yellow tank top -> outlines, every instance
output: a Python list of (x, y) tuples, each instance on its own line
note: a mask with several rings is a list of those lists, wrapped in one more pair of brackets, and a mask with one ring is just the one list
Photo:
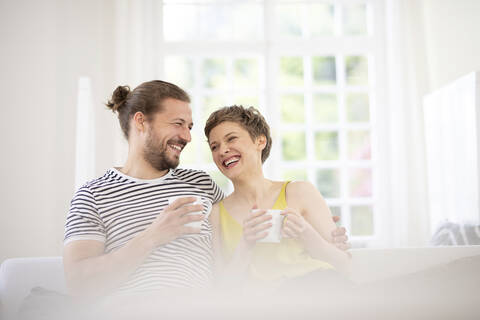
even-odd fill
[[(249, 267), (249, 272), (252, 279), (262, 282), (275, 282), (290, 278), (301, 276), (313, 271), (320, 269), (333, 269), (333, 266), (328, 263), (315, 259), (311, 258), (298, 240), (283, 238), (280, 243), (257, 243), (253, 250), (251, 263)], [(223, 254), (227, 261), (230, 259), (242, 236), (242, 227), (227, 211), (224, 206), (223, 201), (219, 202), (220, 216), (220, 220)], [(283, 210), (287, 207), (286, 198), (286, 190), (285, 192), (288, 181), (283, 184), (280, 194), (271, 209)]]

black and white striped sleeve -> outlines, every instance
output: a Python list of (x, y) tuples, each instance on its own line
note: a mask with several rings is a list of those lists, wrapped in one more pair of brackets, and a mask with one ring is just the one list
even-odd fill
[(210, 179), (211, 183), (211, 187), (212, 193), (213, 203), (216, 203), (224, 199), (225, 197), (225, 195), (221, 188), (217, 185), (213, 179), (208, 175), (208, 176)]
[(64, 244), (76, 240), (95, 240), (105, 242), (106, 240), (106, 232), (102, 221), (99, 216), (97, 206), (94, 195), (88, 187), (89, 186), (82, 186), (75, 194), (71, 202), (70, 209), (66, 219)]

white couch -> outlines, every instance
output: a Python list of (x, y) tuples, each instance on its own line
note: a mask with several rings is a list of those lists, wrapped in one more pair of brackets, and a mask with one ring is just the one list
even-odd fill
[[(480, 255), (480, 246), (464, 246), (460, 247), (399, 248), (393, 249), (352, 249), (352, 280), (358, 283), (366, 283), (423, 270), (435, 266), (440, 266), (460, 258)], [(22, 301), (29, 293), (32, 288), (38, 286), (64, 293), (66, 289), (62, 261), (61, 257), (42, 257), (38, 258), (19, 258), (9, 259), (3, 262), (0, 268), (0, 294), (1, 310), (0, 319), (11, 319), (18, 309)], [(472, 276), (480, 277), (480, 269), (477, 274)]]

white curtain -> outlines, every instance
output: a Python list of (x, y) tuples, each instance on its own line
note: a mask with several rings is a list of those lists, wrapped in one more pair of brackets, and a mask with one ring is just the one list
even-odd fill
[(76, 129), (76, 144), (75, 167), (75, 191), (86, 182), (94, 178), (95, 174), (95, 127), (94, 106), (92, 96), (92, 87), (90, 78), (86, 77), (80, 77), (78, 81), (78, 95), (77, 106)]
[[(160, 71), (158, 61), (161, 57), (162, 53), (157, 49), (158, 37), (162, 37), (162, 21), (157, 17), (161, 17), (162, 2), (154, 0), (116, 0), (114, 4), (115, 28), (115, 50), (114, 77), (116, 85), (129, 85), (131, 89), (146, 81), (159, 78)], [(124, 163), (127, 157), (128, 149), (127, 143), (122, 134), (118, 125), (115, 132), (114, 159), (115, 165), (120, 165)]]
[(392, 231), (391, 246), (422, 246), (428, 243), (430, 232), (429, 227), (425, 149), (423, 123), (422, 103), (423, 95), (428, 92), (428, 72), (426, 58), (423, 18), (422, 1), (412, 0), (386, 0), (387, 48), (388, 96), (388, 117), (389, 173), (391, 222), (388, 229)]

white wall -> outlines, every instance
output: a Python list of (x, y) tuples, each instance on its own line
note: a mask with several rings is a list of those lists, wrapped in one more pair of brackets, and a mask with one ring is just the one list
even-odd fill
[(0, 94), (2, 121), (0, 129), (2, 157), (0, 161), (2, 210), (0, 216), (0, 262), (9, 257), (20, 256), (61, 255), (64, 220), (74, 189), (75, 114), (78, 76), (88, 76), (92, 78), (94, 100), (96, 104), (97, 137), (97, 170), (98, 174), (111, 165), (113, 150), (112, 128), (115, 120), (110, 112), (100, 106), (113, 88), (112, 79), (112, 4), (108, 1), (45, 0), (41, 1), (0, 1)]
[(424, 0), (424, 18), (426, 45), (427, 59), (429, 75), (430, 92), (464, 75), (473, 71), (480, 71), (480, 1), (476, 0)]

